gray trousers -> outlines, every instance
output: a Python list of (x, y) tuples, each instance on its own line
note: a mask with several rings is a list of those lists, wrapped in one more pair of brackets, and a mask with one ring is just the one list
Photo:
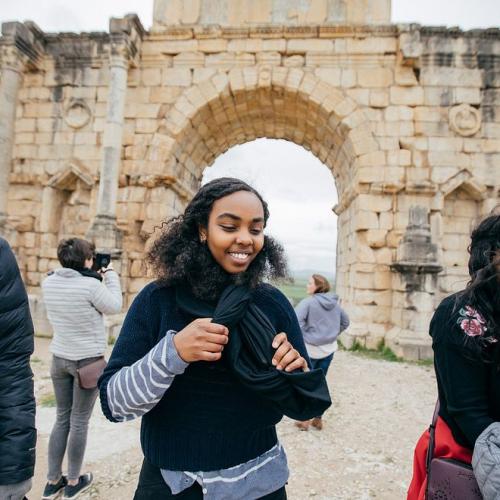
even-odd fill
[(23, 500), (26, 494), (30, 491), (32, 484), (32, 477), (22, 482), (14, 484), (6, 485), (0, 485), (0, 500)]
[(83, 389), (79, 387), (76, 369), (99, 358), (89, 358), (78, 361), (73, 361), (53, 356), (51, 374), (56, 401), (57, 413), (56, 420), (50, 436), (48, 450), (48, 471), (47, 480), (52, 481), (58, 481), (62, 474), (62, 464), (66, 449), (68, 464), (68, 480), (75, 480), (79, 478), (87, 441), (88, 424), (98, 393), (98, 389)]

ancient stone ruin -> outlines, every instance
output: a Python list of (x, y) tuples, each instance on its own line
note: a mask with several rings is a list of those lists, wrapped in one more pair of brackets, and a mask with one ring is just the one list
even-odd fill
[(229, 147), (261, 137), (286, 139), (309, 149), (333, 172), (340, 200), (333, 210), (338, 216), (337, 289), (352, 319), (348, 338), (374, 348), (382, 338), (398, 353), (410, 357), (425, 357), (429, 343), (419, 311), (426, 319), (441, 297), (462, 287), (466, 281), (467, 239), (472, 224), (500, 202), (500, 32), (497, 28), (462, 32), (458, 29), (390, 24), (390, 0), (155, 0), (152, 30), (145, 31), (137, 15), (111, 19), (107, 33), (44, 33), (32, 22), (3, 23), (0, 50), (0, 226), (16, 251), (30, 293), (39, 331), (46, 329), (37, 298), (44, 274), (56, 265), (57, 240), (72, 235), (91, 237), (99, 247), (119, 255), (127, 306), (148, 279), (143, 264), (145, 246), (156, 224), (182, 211), (199, 184), (204, 169)]

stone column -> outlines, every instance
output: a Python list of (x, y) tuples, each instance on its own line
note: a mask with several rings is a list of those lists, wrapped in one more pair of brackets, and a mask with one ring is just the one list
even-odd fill
[(0, 85), (0, 234), (8, 232), (8, 223), (7, 204), (9, 185), (9, 179), (12, 166), (15, 124), (18, 93), (22, 83), (24, 66), (29, 63), (33, 69), (36, 65), (39, 58), (43, 34), (34, 23), (7, 22), (2, 24), (1, 30), (0, 47), (1, 70)]
[(7, 220), (7, 199), (12, 161), (15, 119), (18, 92), (22, 79), (22, 63), (16, 52), (17, 52), (13, 46), (2, 47), (2, 71), (0, 83), (0, 230), (5, 227)]
[(117, 227), (116, 216), (116, 209), (118, 190), (118, 180), (121, 163), (122, 141), (124, 122), (124, 111), (126, 96), (128, 67), (138, 54), (137, 42), (141, 40), (143, 35), (143, 30), (137, 17), (131, 15), (121, 19), (111, 18), (110, 23), (111, 42), (110, 47), (110, 79), (106, 121), (103, 140), (103, 148), (101, 162), (99, 188), (96, 215), (86, 236), (93, 241), (98, 249), (119, 253), (121, 248), (122, 236), (121, 230)]
[(401, 301), (403, 305), (400, 312), (400, 324), (388, 335), (389, 345), (406, 359), (424, 359), (432, 357), (431, 339), (428, 333), (429, 322), (436, 306), (435, 301), (437, 286), (437, 275), (442, 269), (438, 262), (438, 252), (437, 245), (432, 242), (428, 210), (420, 206), (410, 207), (409, 223), (398, 249), (398, 258), (396, 263), (392, 264), (391, 269), (397, 273), (398, 284), (393, 292), (402, 294)]
[(110, 81), (106, 123), (104, 133), (96, 216), (89, 232), (89, 237), (94, 240), (97, 246), (109, 249), (119, 249), (121, 245), (121, 233), (116, 224), (116, 207), (118, 188), (118, 178), (120, 166), (122, 143), (124, 108), (126, 91), (128, 62), (124, 53), (111, 55), (110, 62)]
[(18, 92), (23, 78), (22, 74), (24, 63), (20, 52), (15, 45), (15, 36), (16, 30), (21, 23), (2, 23), (1, 58), (0, 101), (0, 232), (5, 232), (7, 224), (7, 201), (9, 186), (9, 180), (12, 164), (15, 121)]

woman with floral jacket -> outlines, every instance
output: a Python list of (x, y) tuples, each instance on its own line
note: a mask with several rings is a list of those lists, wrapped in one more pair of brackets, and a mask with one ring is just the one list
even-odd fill
[[(480, 436), (493, 422), (500, 422), (500, 215), (491, 215), (482, 221), (471, 235), (469, 266), (470, 281), (464, 290), (443, 300), (437, 309), (430, 324), (440, 407), (436, 425), (434, 457), (450, 458), (470, 463), (476, 442)], [(413, 479), (408, 492), (408, 500), (424, 499), (427, 480), (425, 464), (430, 432), (426, 431), (420, 439), (415, 450)]]

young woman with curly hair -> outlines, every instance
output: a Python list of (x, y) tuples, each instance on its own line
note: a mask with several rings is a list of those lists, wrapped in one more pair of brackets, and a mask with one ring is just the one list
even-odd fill
[(184, 214), (168, 222), (148, 255), (159, 278), (141, 291), (130, 308), (107, 367), (100, 381), (101, 400), (104, 413), (111, 421), (123, 421), (142, 416), (141, 441), (144, 458), (135, 499), (284, 499), (288, 470), (285, 452), (277, 439), (275, 426), (284, 414), (305, 420), (328, 407), (330, 401), (324, 377), (319, 370), (308, 371), (308, 360), (298, 323), (289, 301), (275, 288), (263, 281), (286, 276), (286, 264), (281, 245), (263, 233), (269, 216), (267, 205), (258, 192), (242, 181), (223, 177), (203, 186), (186, 208)]
[[(468, 266), (471, 279), (464, 290), (443, 300), (435, 312), (430, 325), (434, 354), (434, 362), (438, 387), (439, 413), (435, 429), (434, 457), (454, 459), (470, 464), (476, 444), (486, 436), (491, 425), (500, 421), (500, 215), (491, 215), (483, 220), (473, 231), (469, 248), (470, 256)], [(427, 482), (426, 459), (430, 431), (426, 431), (419, 440), (415, 452), (412, 482), (408, 492), (408, 500), (424, 500), (426, 493)]]

